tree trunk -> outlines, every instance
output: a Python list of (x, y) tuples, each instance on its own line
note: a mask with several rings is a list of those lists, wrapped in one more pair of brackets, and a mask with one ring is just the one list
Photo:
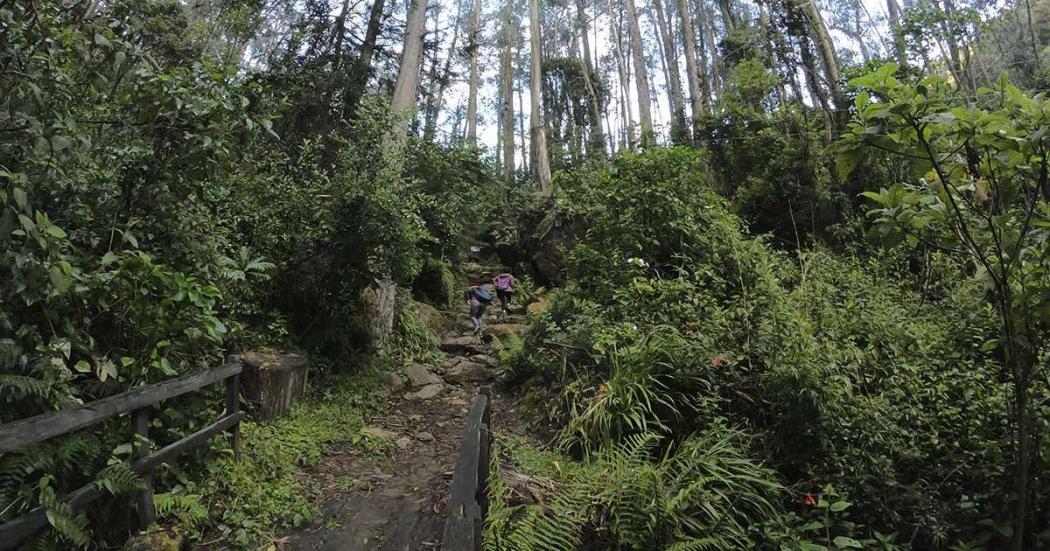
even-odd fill
[(519, 86), (515, 91), (518, 97), (518, 108), (517, 117), (520, 146), (523, 167), (531, 167), (531, 158), (528, 150), (525, 130), (524, 109), (524, 104), (523, 95)]
[[(629, 100), (629, 88), (626, 59), (623, 53), (622, 26), (622, 17), (613, 26), (615, 43), (614, 52), (617, 61), (618, 77), (620, 92), (620, 115), (624, 141), (626, 142), (626, 148), (632, 149), (636, 146), (633, 132), (633, 117)], [(611, 19), (613, 12), (611, 0), (607, 0), (608, 9)]]
[(462, 14), (462, 2), (453, 23), (453, 36), (441, 74), (437, 79), (438, 85), (437, 92), (428, 106), (424, 130), (424, 140), (433, 141), (436, 135), (437, 121), (443, 106), (444, 95), (451, 80), (451, 64), (456, 52)]
[(542, 107), (543, 100), (542, 93), (542, 62), (543, 58), (542, 50), (541, 21), (539, 0), (529, 0), (531, 61), (530, 68), (530, 90), (531, 108), (530, 121), (531, 153), (533, 173), (539, 190), (543, 193), (550, 193), (551, 173), (547, 148)]
[(470, 25), (470, 38), (468, 44), (468, 50), (470, 57), (470, 69), (465, 138), (470, 142), (476, 144), (477, 130), (477, 100), (479, 80), (478, 62), (481, 4), (481, 0), (475, 0), (474, 9), (472, 13)]
[(697, 43), (688, 6), (687, 0), (678, 0), (678, 5), (681, 23), (687, 72), (687, 79), (690, 95), (692, 115), (692, 134), (695, 140), (699, 126), (699, 121), (706, 111), (702, 85), (704, 77), (697, 59)]
[(591, 77), (594, 73), (594, 66), (592, 61), (590, 41), (588, 35), (587, 14), (582, 0), (576, 0), (576, 18), (583, 45), (583, 54), (584, 82), (590, 99), (588, 112), (589, 122), (588, 145), (587, 149), (589, 153), (596, 153), (605, 154), (605, 141), (601, 126), (601, 114), (597, 94)]
[(634, 0), (626, 0), (626, 12), (629, 34), (629, 40), (635, 72), (635, 82), (637, 91), (641, 132), (641, 138), (640, 143), (643, 148), (649, 147), (655, 144), (655, 138), (652, 121), (652, 113), (646, 63), (643, 50), (642, 39), (635, 6)]
[(671, 116), (672, 136), (676, 143), (682, 143), (691, 142), (691, 136), (687, 129), (685, 118), (685, 111), (682, 87), (678, 66), (677, 48), (672, 30), (671, 17), (670, 11), (663, 8), (662, 0), (652, 0), (662, 41), (665, 64), (665, 69), (668, 75), (670, 104), (672, 111)]
[(894, 44), (895, 56), (900, 67), (907, 67), (907, 55), (904, 37), (901, 27), (900, 14), (900, 7), (897, 0), (887, 0), (887, 11)]
[(420, 65), (425, 31), (427, 0), (411, 0), (406, 26), (404, 42), (399, 65), (399, 69), (392, 96), (391, 105), (392, 109), (399, 114), (392, 130), (397, 134), (404, 134), (408, 123), (413, 117), (416, 110), (416, 99), (418, 94)]
[(513, 185), (515, 173), (514, 154), (514, 119), (513, 96), (514, 92), (513, 79), (513, 64), (514, 46), (516, 35), (513, 14), (513, 0), (507, 0), (505, 8), (504, 32), (501, 56), (500, 79), (500, 109), (502, 158), (504, 180), (508, 187)]
[(735, 18), (732, 11), (730, 0), (717, 0), (727, 33), (735, 29), (737, 25)]
[(826, 25), (816, 5), (814, 0), (795, 0), (799, 5), (808, 22), (823, 65), (825, 77), (835, 108), (841, 110), (847, 108), (839, 81), (839, 71), (836, 53), (833, 42)]
[(371, 9), (365, 37), (360, 49), (359, 56), (352, 69), (348, 89), (344, 97), (344, 106), (343, 115), (346, 120), (352, 118), (363, 95), (366, 84), (371, 74), (371, 62), (384, 16), (385, 0), (375, 0)]
[(871, 55), (864, 39), (863, 24), (861, 18), (861, 12), (864, 9), (859, 0), (853, 0), (852, 6), (854, 30), (853, 30), (854, 38), (857, 42), (863, 59), (865, 64), (869, 63), (871, 59)]
[[(711, 56), (711, 61), (710, 84), (711, 92), (710, 97), (720, 96), (722, 91), (721, 68), (721, 62), (720, 55), (715, 37), (716, 33), (711, 13), (707, 9), (706, 3), (702, 0), (699, 2), (700, 8), (697, 12), (699, 20), (695, 27), (701, 30), (702, 38), (705, 42), (707, 49)], [(709, 99), (708, 105), (713, 105)], [(701, 73), (705, 69), (701, 66)]]

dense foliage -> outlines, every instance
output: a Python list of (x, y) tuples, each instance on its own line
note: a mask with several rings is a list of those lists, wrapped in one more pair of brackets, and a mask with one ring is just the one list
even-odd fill
[[(561, 432), (561, 448), (591, 464), (613, 461), (624, 445), (650, 438), (660, 451), (652, 468), (674, 468), (672, 456), (696, 434), (744, 431), (743, 458), (773, 468), (761, 475), (771, 491), (776, 531), (743, 535), (751, 545), (782, 540), (850, 548), (854, 540), (875, 546), (999, 545), (1010, 533), (1012, 450), (1010, 381), (993, 346), (1002, 326), (980, 280), (973, 277), (964, 260), (938, 250), (928, 250), (920, 272), (913, 271), (913, 257), (903, 249), (837, 254), (823, 249), (777, 252), (763, 238), (750, 236), (708, 181), (705, 156), (689, 150), (654, 150), (641, 155), (621, 155), (605, 169), (563, 180), (563, 216), (588, 221), (566, 256), (567, 284), (548, 300), (551, 305), (536, 321), (513, 365)], [(595, 543), (611, 536), (618, 546), (641, 549), (670, 544), (664, 539), (635, 540), (610, 526), (624, 505), (598, 502), (601, 513), (574, 537)], [(832, 492), (851, 505), (848, 523), (811, 518)], [(683, 522), (683, 512), (656, 510), (653, 522)], [(1030, 513), (1034, 525), (1045, 524), (1046, 504), (1036, 500)], [(1030, 390), (1043, 405), (1048, 388), (1033, 379)], [(525, 519), (506, 536), (536, 529)], [(689, 481), (668, 482), (673, 491), (687, 492)], [(1047, 489), (1035, 478), (1031, 496), (1045, 495)], [(710, 548), (738, 548), (731, 542), (715, 543)], [(728, 515), (734, 506), (713, 507)]]

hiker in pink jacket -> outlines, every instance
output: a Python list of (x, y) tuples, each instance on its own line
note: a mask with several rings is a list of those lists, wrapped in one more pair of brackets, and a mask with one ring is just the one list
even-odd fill
[(492, 283), (495, 289), (501, 304), (501, 310), (504, 315), (509, 314), (509, 305), (514, 291), (515, 277), (507, 271), (504, 271), (492, 279)]

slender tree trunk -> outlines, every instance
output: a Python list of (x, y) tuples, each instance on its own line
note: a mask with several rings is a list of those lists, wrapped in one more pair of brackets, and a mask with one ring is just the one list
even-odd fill
[(531, 158), (528, 150), (525, 129), (524, 106), (523, 94), (520, 87), (515, 89), (518, 97), (518, 112), (517, 116), (518, 122), (518, 128), (522, 161), (522, 168), (531, 167)]
[(648, 86), (647, 70), (642, 41), (634, 0), (625, 0), (629, 34), (629, 40), (635, 72), (635, 81), (638, 97), (639, 115), (641, 127), (641, 144), (643, 148), (655, 145), (655, 136), (652, 121), (652, 114), (649, 85)]
[(542, 65), (543, 55), (542, 51), (541, 18), (539, 0), (529, 0), (531, 60), (530, 69), (530, 86), (531, 112), (530, 116), (532, 164), (533, 172), (539, 191), (546, 193), (550, 192), (551, 178), (551, 173), (547, 148), (543, 113), (542, 108), (543, 101), (542, 92), (543, 79), (542, 74)]
[(959, 86), (966, 90), (972, 96), (976, 91), (976, 87), (970, 75), (968, 64), (963, 62), (961, 52), (964, 48), (960, 46), (955, 30), (946, 20), (950, 20), (953, 16), (955, 12), (954, 3), (952, 0), (943, 0), (943, 5), (935, 0), (934, 3), (944, 15), (941, 22), (941, 27), (948, 45), (950, 61), (954, 73)]
[(895, 56), (900, 67), (907, 67), (908, 63), (904, 36), (901, 28), (900, 7), (897, 0), (887, 0), (887, 10), (894, 46)]
[(605, 154), (605, 142), (601, 126), (601, 113), (597, 94), (592, 79), (594, 72), (594, 66), (592, 60), (590, 42), (588, 35), (587, 14), (582, 0), (576, 0), (576, 19), (583, 45), (582, 52), (584, 75), (584, 81), (590, 100), (588, 113), (589, 119), (588, 152)]
[(338, 69), (342, 61), (342, 48), (345, 36), (345, 24), (349, 9), (349, 0), (343, 0), (340, 12), (335, 21), (333, 26), (332, 43), (334, 54), (334, 66)]
[(674, 40), (671, 12), (663, 7), (662, 0), (653, 0), (653, 6), (655, 10), (662, 41), (666, 69), (668, 76), (670, 102), (672, 111), (671, 121), (672, 127), (672, 135), (676, 142), (691, 142), (691, 136), (687, 129), (685, 118), (685, 111), (682, 87), (678, 66), (677, 46)]
[(852, 6), (854, 30), (853, 30), (854, 38), (857, 42), (863, 59), (865, 64), (869, 63), (871, 59), (871, 55), (864, 38), (864, 33), (863, 24), (861, 18), (861, 14), (863, 7), (860, 2), (862, 0), (853, 0)]
[(724, 23), (727, 32), (734, 30), (737, 25), (737, 23), (733, 14), (731, 4), (731, 0), (718, 0), (719, 7)]
[(507, 0), (505, 7), (504, 32), (501, 56), (500, 79), (500, 100), (501, 104), (500, 113), (500, 129), (502, 152), (502, 160), (504, 180), (508, 186), (513, 185), (515, 172), (514, 155), (514, 119), (513, 96), (514, 92), (513, 79), (513, 61), (516, 32), (513, 15), (513, 0)]
[(477, 130), (477, 100), (479, 81), (478, 61), (480, 28), (481, 0), (475, 0), (474, 9), (472, 13), (470, 25), (470, 36), (468, 44), (468, 49), (470, 57), (470, 71), (465, 138), (470, 142), (476, 144)]
[(462, 2), (453, 23), (453, 35), (445, 62), (438, 80), (438, 85), (436, 94), (428, 108), (427, 118), (424, 131), (424, 140), (433, 141), (436, 134), (438, 118), (443, 107), (444, 96), (451, 79), (451, 64), (456, 54), (456, 49), (459, 37), (460, 23), (462, 16)]
[(362, 43), (357, 61), (351, 71), (351, 76), (347, 92), (344, 98), (344, 105), (343, 116), (347, 119), (352, 118), (363, 94), (366, 85), (371, 73), (371, 62), (384, 16), (385, 0), (375, 0), (371, 9), (365, 37)]
[[(626, 142), (626, 148), (631, 149), (635, 148), (635, 140), (633, 130), (634, 123), (629, 98), (629, 84), (627, 64), (623, 53), (622, 26), (622, 18), (613, 25), (615, 44), (614, 52), (617, 62), (618, 76), (620, 91), (620, 115), (624, 138)], [(611, 0), (607, 0), (608, 9), (611, 19), (613, 12)], [(622, 17), (622, 12), (619, 12)]]
[(846, 108), (843, 93), (839, 81), (839, 71), (837, 57), (833, 42), (824, 20), (817, 7), (814, 0), (795, 0), (799, 5), (808, 22), (822, 62), (827, 83), (835, 108), (841, 110)]
[[(699, 0), (700, 9), (696, 12), (700, 21), (695, 26), (701, 30), (707, 49), (711, 56), (711, 70), (710, 74), (711, 90), (711, 98), (717, 96), (721, 96), (722, 86), (721, 72), (722, 68), (720, 55), (716, 40), (715, 41), (716, 33), (712, 16), (708, 10), (705, 0)], [(708, 106), (714, 105), (709, 99)], [(701, 66), (701, 73), (705, 69)]]
[(684, 46), (684, 53), (686, 61), (687, 79), (690, 95), (692, 115), (692, 134), (695, 141), (701, 118), (706, 113), (702, 84), (704, 77), (697, 59), (697, 43), (688, 6), (687, 0), (677, 0), (680, 16)]

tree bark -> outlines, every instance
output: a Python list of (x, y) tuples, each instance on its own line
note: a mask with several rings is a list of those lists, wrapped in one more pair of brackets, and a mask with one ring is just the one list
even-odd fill
[(669, 95), (671, 110), (671, 118), (672, 136), (675, 142), (691, 142), (691, 136), (687, 129), (685, 118), (685, 111), (682, 87), (678, 66), (677, 48), (672, 31), (671, 14), (669, 10), (665, 10), (661, 0), (652, 0), (658, 24), (658, 29), (661, 35), (665, 65), (669, 87)]
[(887, 0), (887, 11), (894, 44), (895, 56), (900, 67), (906, 67), (908, 63), (905, 41), (901, 27), (900, 12), (900, 7), (897, 0)]
[(590, 100), (588, 113), (589, 117), (588, 152), (605, 154), (605, 141), (601, 126), (601, 113), (597, 94), (591, 77), (594, 73), (594, 66), (592, 61), (590, 41), (588, 35), (587, 14), (582, 0), (576, 0), (576, 19), (583, 45), (582, 60), (583, 58), (584, 81)]
[(481, 6), (481, 0), (475, 0), (474, 9), (472, 13), (470, 25), (470, 38), (468, 44), (468, 50), (470, 57), (470, 69), (465, 138), (470, 142), (476, 144), (477, 130), (477, 100), (479, 81), (478, 61)]
[(529, 0), (531, 61), (530, 68), (530, 90), (531, 110), (530, 117), (531, 157), (533, 173), (539, 191), (543, 193), (550, 193), (551, 173), (547, 148), (543, 113), (542, 108), (543, 101), (542, 92), (542, 64), (543, 56), (542, 49), (541, 20), (539, 0)]
[(406, 26), (404, 42), (399, 65), (399, 69), (392, 96), (391, 105), (392, 109), (399, 114), (392, 130), (396, 134), (404, 134), (408, 123), (413, 117), (416, 110), (416, 98), (418, 93), (420, 65), (426, 21), (427, 0), (411, 0)]
[[(699, 2), (700, 8), (697, 12), (697, 16), (699, 20), (696, 24), (696, 28), (700, 30), (704, 41), (711, 56), (710, 89), (711, 87), (710, 99), (721, 95), (722, 88), (721, 71), (721, 59), (717, 44), (715, 40), (716, 32), (714, 26), (713, 17), (707, 8), (706, 2), (702, 0)], [(709, 99), (708, 103), (709, 107), (713, 105), (712, 101)]]
[(504, 32), (501, 56), (500, 79), (500, 98), (501, 104), (500, 108), (502, 159), (504, 181), (509, 186), (513, 185), (515, 173), (514, 154), (514, 116), (513, 97), (514, 93), (513, 78), (513, 61), (516, 32), (513, 15), (513, 0), (507, 0), (505, 7)]
[(641, 132), (641, 138), (640, 143), (643, 148), (649, 147), (655, 144), (655, 136), (653, 128), (651, 102), (647, 74), (647, 69), (640, 30), (634, 0), (626, 0), (626, 12), (629, 34), (629, 40), (635, 72), (635, 82), (637, 91)]
[[(623, 138), (626, 148), (631, 149), (635, 148), (635, 142), (633, 128), (633, 117), (629, 100), (629, 84), (627, 74), (627, 63), (623, 54), (622, 25), (622, 16), (613, 26), (615, 43), (614, 52), (617, 62), (619, 89), (620, 115)], [(608, 11), (611, 19), (613, 12), (611, 0), (607, 0)]]
[(717, 0), (727, 33), (735, 29), (737, 25), (737, 23), (733, 14), (730, 0)]
[(827, 27), (816, 5), (814, 0), (795, 0), (799, 5), (808, 22), (823, 65), (825, 77), (835, 108), (841, 110), (846, 108), (843, 93), (839, 81), (839, 68), (835, 48)]
[(352, 118), (358, 106), (368, 80), (371, 74), (371, 63), (384, 15), (385, 0), (374, 0), (370, 13), (365, 38), (361, 46), (357, 60), (352, 68), (350, 82), (344, 100), (344, 106), (343, 115), (346, 120)]
[(687, 80), (689, 88), (692, 114), (692, 134), (695, 141), (701, 117), (707, 112), (702, 87), (704, 77), (697, 59), (697, 42), (691, 18), (687, 0), (677, 0), (681, 22), (687, 73)]
[(438, 85), (436, 94), (427, 105), (427, 115), (424, 130), (424, 140), (433, 141), (436, 135), (437, 121), (443, 106), (444, 95), (451, 80), (451, 63), (456, 54), (456, 47), (458, 42), (460, 26), (462, 15), (462, 5), (461, 3), (456, 18), (453, 23), (453, 36), (445, 62), (440, 76), (435, 75)]

